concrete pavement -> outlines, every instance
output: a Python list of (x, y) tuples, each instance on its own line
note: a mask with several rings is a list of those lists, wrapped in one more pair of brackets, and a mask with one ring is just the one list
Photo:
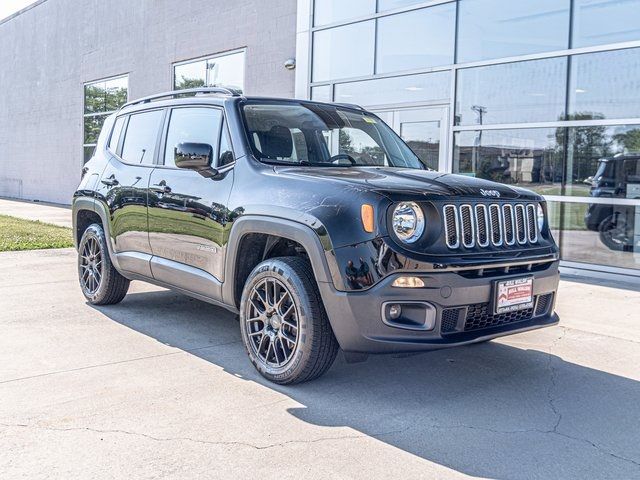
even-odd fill
[(134, 282), (127, 298), (120, 305), (96, 308), (86, 304), (76, 283), (75, 254), (72, 250), (0, 253), (0, 478), (234, 478), (288, 479), (299, 478), (464, 478), (469, 476), (508, 479), (640, 478), (640, 292), (562, 281), (559, 307), (562, 325), (484, 344), (408, 357), (379, 357), (362, 364), (348, 365), (340, 358), (322, 379), (293, 387), (277, 387), (263, 380), (250, 365), (240, 342), (238, 324), (227, 311), (154, 287)]
[(66, 206), (53, 204), (0, 198), (0, 214), (5, 215), (32, 220), (38, 220), (43, 222), (71, 228), (72, 227), (71, 208)]

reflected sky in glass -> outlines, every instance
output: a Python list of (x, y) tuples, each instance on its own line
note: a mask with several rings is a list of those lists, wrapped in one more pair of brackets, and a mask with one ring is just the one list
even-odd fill
[(627, 118), (633, 118), (640, 117), (640, 49), (627, 49), (616, 51), (579, 55), (572, 57), (572, 73), (570, 85), (570, 114), (574, 119)]
[(315, 0), (314, 15), (314, 25), (318, 26), (346, 20), (357, 17), (369, 15), (375, 13), (376, 4), (376, 0)]
[(375, 25), (375, 21), (367, 21), (315, 32), (313, 36), (313, 82), (335, 79), (368, 75), (373, 74)]
[(459, 4), (458, 63), (462, 63), (563, 49), (568, 48), (570, 0), (537, 0), (533, 1), (511, 0), (461, 0)]
[(538, 122), (562, 120), (565, 110), (566, 84), (566, 57), (553, 58), (464, 69), (458, 71), (456, 109), (456, 125), (462, 125)]
[(377, 73), (384, 73), (453, 64), (455, 32), (455, 3), (451, 3), (381, 18), (378, 21), (377, 66)]
[(636, 40), (640, 39), (640, 0), (575, 0), (574, 8), (573, 47), (582, 47)]
[(443, 104), (447, 102), (450, 96), (450, 84), (451, 72), (443, 71), (417, 75), (397, 77), (340, 84), (335, 85), (335, 102), (355, 103), (365, 106), (411, 102), (418, 102), (442, 100)]

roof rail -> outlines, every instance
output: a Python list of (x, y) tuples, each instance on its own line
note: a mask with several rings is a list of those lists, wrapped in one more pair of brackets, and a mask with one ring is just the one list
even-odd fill
[(340, 102), (341, 103), (332, 103), (335, 105), (341, 106), (349, 108), (352, 108), (365, 111), (363, 110), (365, 109), (361, 106), (357, 104)]
[(238, 90), (222, 87), (200, 87), (196, 88), (169, 91), (144, 97), (125, 103), (120, 109), (133, 105), (152, 102), (150, 101), (166, 98), (177, 98), (177, 97), (191, 94), (195, 95), (217, 94), (221, 94), (231, 96), (240, 96), (241, 92)]

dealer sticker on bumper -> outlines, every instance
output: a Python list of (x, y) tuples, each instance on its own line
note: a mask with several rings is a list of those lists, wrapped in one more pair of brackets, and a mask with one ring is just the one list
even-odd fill
[(496, 282), (495, 313), (498, 314), (511, 312), (524, 309), (533, 308), (534, 301), (533, 294), (533, 277), (521, 278)]

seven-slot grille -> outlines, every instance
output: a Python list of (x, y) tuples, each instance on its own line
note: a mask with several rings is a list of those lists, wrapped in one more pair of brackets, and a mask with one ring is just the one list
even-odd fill
[(516, 204), (504, 203), (506, 204), (478, 204), (474, 205), (468, 204), (457, 205), (449, 204), (443, 207), (445, 238), (447, 246), (452, 249), (465, 248), (496, 246), (510, 246), (538, 243), (537, 204), (514, 203)]

